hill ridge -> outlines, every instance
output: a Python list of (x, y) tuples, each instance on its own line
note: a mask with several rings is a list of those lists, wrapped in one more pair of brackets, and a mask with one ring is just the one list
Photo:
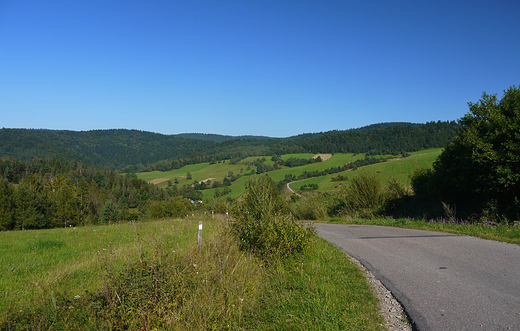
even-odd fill
[(26, 161), (35, 157), (46, 158), (55, 157), (63, 161), (79, 161), (88, 164), (116, 169), (131, 168), (125, 170), (141, 171), (150, 165), (157, 164), (156, 169), (169, 169), (187, 164), (235, 159), (253, 156), (307, 152), (311, 153), (364, 152), (371, 154), (412, 152), (419, 149), (433, 147), (444, 147), (458, 130), (458, 124), (454, 121), (439, 121), (422, 124), (402, 122), (379, 123), (355, 129), (341, 130), (333, 130), (325, 132), (309, 133), (283, 138), (260, 136), (237, 136), (197, 133), (165, 134), (133, 129), (99, 129), (84, 131), (41, 129), (16, 129), (4, 128), (0, 129), (0, 158), (11, 157)]

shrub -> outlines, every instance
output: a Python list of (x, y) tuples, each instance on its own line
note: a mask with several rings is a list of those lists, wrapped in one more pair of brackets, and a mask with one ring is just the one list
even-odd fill
[(246, 191), (243, 202), (231, 211), (235, 219), (232, 223), (232, 229), (239, 239), (240, 248), (251, 251), (266, 261), (276, 258), (284, 258), (296, 253), (303, 252), (313, 237), (314, 229), (297, 224), (293, 219), (284, 214), (286, 210), (284, 202), (279, 196), (276, 185), (272, 179), (266, 176), (250, 179), (246, 184)]
[(386, 193), (386, 198), (389, 199), (398, 199), (403, 197), (408, 194), (408, 191), (406, 187), (394, 177), (393, 177), (388, 181)]
[(152, 200), (148, 201), (145, 207), (145, 213), (148, 217), (153, 219), (168, 218), (172, 217), (174, 218), (181, 217), (189, 213), (193, 210), (192, 204), (187, 199), (183, 199), (179, 197), (171, 197), (165, 201), (158, 201)]
[(352, 178), (348, 187), (348, 204), (351, 209), (369, 209), (378, 205), (382, 199), (383, 187), (379, 178), (374, 174), (364, 171)]
[(295, 218), (301, 220), (317, 220), (326, 218), (327, 214), (327, 205), (324, 199), (321, 195), (315, 195), (317, 196), (302, 198), (291, 205), (291, 211)]

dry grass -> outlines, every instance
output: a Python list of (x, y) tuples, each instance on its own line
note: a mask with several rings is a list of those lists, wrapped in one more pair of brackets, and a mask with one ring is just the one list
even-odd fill
[(325, 161), (331, 158), (332, 156), (332, 154), (317, 154), (312, 157), (314, 159), (315, 159), (319, 157), (321, 157), (322, 160)]

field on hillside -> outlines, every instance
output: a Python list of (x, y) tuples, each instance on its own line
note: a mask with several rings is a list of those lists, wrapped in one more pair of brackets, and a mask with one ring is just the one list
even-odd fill
[[(227, 161), (215, 164), (203, 163), (186, 166), (182, 168), (164, 172), (157, 171), (136, 174), (141, 178), (163, 187), (167, 187), (169, 179), (172, 183), (176, 177), (179, 182), (178, 186), (190, 185), (195, 181), (201, 181), (209, 179), (222, 181), (224, 177), (231, 172), (235, 175), (243, 175), (230, 186), (231, 192), (227, 196), (237, 198), (244, 193), (246, 180), (251, 176), (251, 171), (255, 172), (255, 166), (245, 165), (263, 157), (249, 157), (233, 165)], [(443, 149), (429, 149), (412, 153), (408, 158), (398, 158), (381, 163), (362, 167), (368, 171), (377, 173), (384, 183), (393, 176), (407, 186), (411, 183), (409, 176), (418, 168), (431, 166)], [(292, 168), (284, 167), (266, 173), (276, 182), (284, 179), (287, 174), (298, 176), (305, 172), (322, 171), (331, 168), (340, 167), (350, 162), (364, 159), (366, 154), (336, 153), (325, 161)], [(340, 175), (350, 177), (356, 174), (356, 171), (345, 171), (340, 173), (311, 178), (296, 182), (290, 186), (297, 189), (306, 184), (318, 184), (320, 191), (336, 190), (344, 183), (340, 182), (332, 182), (330, 178)], [(282, 159), (296, 158), (311, 159), (315, 154), (293, 154), (281, 155)], [(213, 196), (216, 189), (207, 189), (202, 191), (205, 197)], [(265, 164), (274, 164), (270, 156), (265, 156)], [(191, 181), (186, 178), (188, 172), (192, 175)]]
[[(73, 297), (101, 287), (100, 265), (110, 260), (114, 269), (126, 262), (138, 260), (146, 251), (143, 246), (150, 247), (159, 242), (165, 249), (178, 250), (196, 242), (198, 221), (171, 220), (144, 223), (122, 223), (105, 226), (94, 226), (18, 231), (0, 231), (0, 293), (2, 297), (0, 304), (0, 312), (4, 312), (10, 307), (30, 306), (33, 301), (42, 297), (50, 298), (52, 291), (65, 292)], [(211, 229), (211, 222), (208, 222), (208, 229)]]
[[(385, 183), (391, 178), (395, 178), (406, 186), (410, 186), (410, 176), (417, 168), (431, 167), (435, 160), (442, 151), (442, 149), (430, 149), (412, 153), (411, 157), (390, 160), (380, 163), (365, 166), (359, 169), (362, 169), (372, 173), (376, 173), (381, 180)], [(319, 190), (324, 191), (339, 189), (346, 181), (334, 182), (331, 179), (338, 176), (338, 174), (332, 174), (330, 175), (322, 176), (299, 181), (291, 185), (292, 188), (297, 189), (307, 184), (316, 184), (319, 186)], [(344, 177), (349, 178), (357, 174), (359, 170), (353, 171), (347, 171), (340, 173)]]

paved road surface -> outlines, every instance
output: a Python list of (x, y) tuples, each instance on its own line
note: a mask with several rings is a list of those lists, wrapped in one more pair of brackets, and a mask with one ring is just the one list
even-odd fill
[(321, 236), (361, 262), (387, 287), (402, 304), (418, 330), (458, 330), (520, 330), (520, 246), (445, 233), (376, 226), (359, 225), (323, 224), (315, 223), (316, 228)]

